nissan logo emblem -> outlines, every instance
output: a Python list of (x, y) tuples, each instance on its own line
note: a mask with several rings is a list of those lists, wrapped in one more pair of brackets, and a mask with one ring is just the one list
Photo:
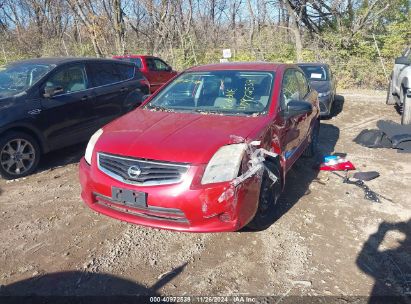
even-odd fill
[(137, 178), (141, 173), (141, 169), (138, 165), (134, 165), (130, 167), (129, 166), (128, 172), (127, 172), (130, 178)]

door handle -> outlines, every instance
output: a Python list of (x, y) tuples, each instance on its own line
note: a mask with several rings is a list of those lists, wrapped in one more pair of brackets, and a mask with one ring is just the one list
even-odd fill
[(83, 96), (81, 99), (81, 101), (85, 101), (88, 100), (88, 96)]
[(122, 93), (128, 91), (128, 88), (124, 87), (120, 89), (121, 94)]

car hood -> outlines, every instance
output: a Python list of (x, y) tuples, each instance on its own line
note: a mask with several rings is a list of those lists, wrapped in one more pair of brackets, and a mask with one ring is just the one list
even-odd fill
[(96, 144), (95, 151), (133, 157), (174, 162), (201, 164), (207, 163), (216, 151), (222, 146), (233, 142), (231, 135), (248, 138), (250, 134), (264, 126), (267, 121), (267, 116), (252, 117), (246, 116), (227, 116), (210, 114), (174, 113), (138, 109), (120, 118), (104, 127), (104, 132)]
[(264, 126), (269, 118), (265, 116), (252, 117), (248, 116), (227, 116), (211, 114), (173, 113), (138, 109), (114, 121), (103, 128), (104, 132), (96, 144), (96, 151), (132, 157), (166, 161), (199, 164), (206, 164), (217, 150), (222, 146), (233, 142), (232, 135), (249, 138), (250, 134), (258, 130)]
[(311, 81), (310, 83), (313, 88), (319, 93), (322, 93), (330, 91), (331, 87), (330, 81)]

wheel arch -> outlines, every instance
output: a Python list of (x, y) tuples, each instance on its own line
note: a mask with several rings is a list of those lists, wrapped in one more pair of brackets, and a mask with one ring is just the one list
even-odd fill
[(280, 161), (280, 156), (278, 155), (275, 157), (268, 155), (265, 158), (265, 165), (271, 165), (277, 167), (279, 172), (280, 172), (280, 177), (279, 177), (281, 184), (281, 189), (283, 189), (285, 184), (285, 171), (284, 171)]
[(407, 90), (411, 89), (410, 81), (408, 77), (404, 77), (401, 83), (401, 87), (405, 90)]
[(50, 150), (49, 147), (41, 134), (37, 129), (32, 127), (33, 126), (25, 125), (12, 125), (1, 130), (0, 132), (0, 136), (7, 133), (12, 131), (25, 133), (31, 136), (36, 140), (39, 145), (41, 152), (42, 153), (46, 153)]

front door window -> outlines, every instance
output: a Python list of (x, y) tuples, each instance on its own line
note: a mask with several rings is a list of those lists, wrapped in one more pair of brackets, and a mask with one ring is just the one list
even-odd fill
[(87, 80), (84, 67), (85, 66), (80, 65), (64, 68), (52, 76), (50, 78), (46, 83), (46, 87), (60, 88), (58, 89), (62, 90), (60, 94), (66, 94), (84, 90), (87, 89)]

